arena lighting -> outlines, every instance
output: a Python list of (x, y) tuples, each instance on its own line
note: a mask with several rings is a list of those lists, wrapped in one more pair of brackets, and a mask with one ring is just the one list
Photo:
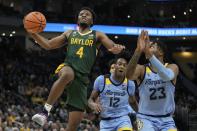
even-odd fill
[(118, 39), (118, 36), (113, 37), (116, 39)]
[[(161, 28), (143, 27), (139, 27), (121, 26), (117, 26), (99, 25), (94, 25), (92, 29), (95, 30), (97, 30), (103, 32), (107, 34), (122, 35), (138, 35), (141, 31), (142, 30), (146, 30), (148, 31), (150, 36), (197, 36), (197, 27), (195, 28)], [(75, 24), (69, 24), (47, 23), (46, 27), (44, 31), (47, 32), (63, 32), (67, 30), (77, 29), (77, 25)]]
[(183, 53), (182, 51), (180, 55), (183, 57), (188, 57), (186, 58), (191, 57), (193, 56), (192, 52), (183, 51)]
[(14, 7), (14, 2), (11, 2), (10, 5), (10, 7)]

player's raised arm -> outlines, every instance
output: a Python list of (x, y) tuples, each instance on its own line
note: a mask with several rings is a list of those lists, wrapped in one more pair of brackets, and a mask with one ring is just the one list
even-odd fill
[(30, 36), (36, 41), (37, 41), (38, 44), (43, 48), (47, 50), (55, 49), (63, 46), (63, 45), (67, 39), (71, 32), (71, 30), (67, 31), (58, 36), (53, 38), (50, 40), (49, 40), (37, 33), (30, 33)]
[(132, 57), (129, 62), (128, 66), (127, 67), (126, 73), (126, 77), (131, 80), (137, 80), (142, 74), (143, 76), (143, 72), (144, 68), (142, 65), (137, 64), (141, 55), (145, 48), (145, 39), (147, 32), (143, 30), (142, 31), (138, 38), (137, 44), (137, 48), (136, 48), (134, 53)]
[(117, 54), (120, 53), (124, 48), (125, 50), (125, 46), (117, 44), (115, 44), (112, 40), (107, 37), (108, 36), (101, 32), (96, 31), (98, 32), (96, 32), (97, 40), (103, 44), (108, 50), (114, 54)]
[[(46, 19), (44, 15), (42, 13), (38, 12), (31, 12), (24, 17), (23, 21), (24, 27), (26, 30), (35, 41), (37, 41), (40, 46), (48, 50), (57, 48), (61, 47), (70, 34), (71, 32), (71, 30), (65, 32), (61, 34), (61, 35), (51, 39), (52, 40), (49, 40), (38, 34), (39, 33), (43, 31), (45, 27), (46, 23)], [(35, 18), (36, 16), (36, 20)]]

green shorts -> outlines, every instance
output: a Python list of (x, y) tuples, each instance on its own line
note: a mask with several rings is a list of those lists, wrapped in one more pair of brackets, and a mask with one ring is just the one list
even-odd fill
[[(73, 69), (75, 74), (74, 80), (67, 86), (66, 91), (67, 95), (67, 99), (66, 104), (69, 106), (71, 106), (79, 109), (85, 111), (85, 110), (87, 106), (87, 90), (89, 86), (89, 80), (88, 76), (78, 72), (77, 71)], [(65, 63), (65, 64), (70, 66), (69, 64)]]

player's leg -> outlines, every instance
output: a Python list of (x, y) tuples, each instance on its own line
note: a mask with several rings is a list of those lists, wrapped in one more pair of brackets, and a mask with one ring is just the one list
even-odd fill
[(117, 126), (117, 131), (133, 131), (133, 129), (131, 121), (129, 116), (127, 115), (125, 116), (123, 116), (119, 118), (117, 118), (118, 128)]
[(71, 82), (74, 78), (74, 73), (73, 69), (69, 66), (62, 66), (62, 67), (58, 74), (59, 76), (58, 78), (54, 83), (51, 89), (46, 103), (45, 104), (42, 112), (34, 115), (31, 119), (37, 123), (42, 126), (47, 122), (47, 118), (52, 107), (52, 106), (57, 100), (61, 95), (63, 92), (66, 85)]
[(151, 121), (151, 120), (141, 118), (137, 118), (137, 127), (138, 131), (156, 131)]
[(84, 81), (85, 78), (76, 72), (75, 73), (75, 78), (73, 82), (68, 86), (67, 91), (67, 100), (66, 102), (69, 113), (69, 117), (68, 126), (66, 131), (75, 131), (79, 125), (81, 121), (83, 118), (83, 112), (85, 111), (87, 104), (87, 85)]
[(69, 115), (68, 124), (66, 130), (67, 131), (77, 131), (78, 126), (79, 126), (81, 121), (82, 121), (84, 115), (84, 111), (80, 109), (70, 106), (68, 107)]
[(69, 66), (65, 66), (60, 70), (59, 74), (58, 72), (59, 77), (54, 83), (50, 91), (48, 98), (46, 102), (48, 104), (53, 105), (61, 95), (63, 92), (67, 84), (71, 82), (74, 78), (74, 73), (73, 69)]

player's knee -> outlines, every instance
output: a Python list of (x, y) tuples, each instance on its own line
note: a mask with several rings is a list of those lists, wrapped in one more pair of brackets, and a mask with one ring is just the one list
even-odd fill
[(73, 70), (66, 70), (62, 69), (59, 75), (59, 79), (61, 79), (63, 81), (72, 81), (74, 78), (74, 74)]
[(69, 72), (64, 72), (60, 75), (60, 79), (61, 79), (65, 81), (66, 80), (70, 81), (74, 79), (74, 74)]

